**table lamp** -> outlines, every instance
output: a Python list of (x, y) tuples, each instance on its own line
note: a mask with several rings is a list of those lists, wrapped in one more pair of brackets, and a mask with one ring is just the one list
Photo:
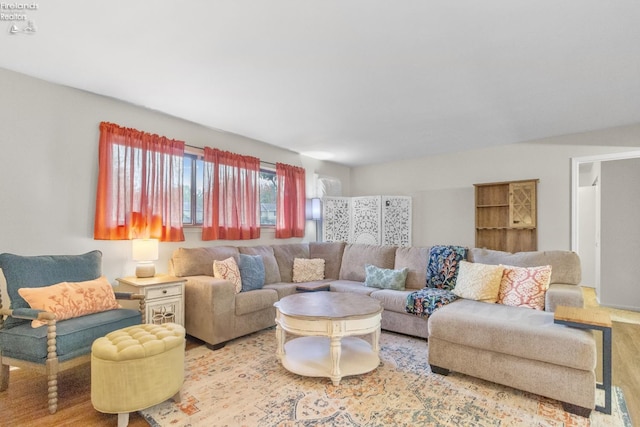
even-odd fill
[(138, 262), (136, 269), (136, 277), (143, 278), (153, 277), (155, 274), (155, 266), (153, 261), (158, 259), (158, 239), (134, 239), (132, 242), (132, 259)]

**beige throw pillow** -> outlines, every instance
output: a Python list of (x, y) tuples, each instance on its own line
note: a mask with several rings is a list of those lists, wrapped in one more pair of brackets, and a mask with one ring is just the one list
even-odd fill
[(462, 298), (492, 303), (497, 302), (504, 267), (501, 265), (489, 265), (464, 261), (460, 261), (458, 275), (455, 287), (452, 292), (456, 295)]
[(294, 258), (293, 271), (293, 282), (297, 283), (315, 281), (324, 279), (325, 260), (320, 258), (314, 259), (298, 258)]

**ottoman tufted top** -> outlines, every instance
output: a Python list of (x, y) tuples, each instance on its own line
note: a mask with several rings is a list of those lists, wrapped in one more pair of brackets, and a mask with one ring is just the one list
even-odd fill
[(146, 358), (152, 356), (163, 353), (171, 349), (184, 344), (185, 330), (181, 325), (173, 323), (168, 323), (160, 325), (144, 324), (132, 326), (115, 331), (95, 340), (92, 346), (92, 352), (93, 356), (104, 360), (121, 361)]

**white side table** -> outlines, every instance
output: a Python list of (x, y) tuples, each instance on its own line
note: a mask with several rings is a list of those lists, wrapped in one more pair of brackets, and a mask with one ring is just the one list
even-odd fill
[(156, 324), (160, 324), (172, 322), (184, 326), (184, 284), (186, 280), (177, 277), (165, 275), (158, 275), (148, 278), (127, 277), (116, 279), (119, 284), (117, 291), (132, 292), (145, 295), (145, 313), (146, 323)]

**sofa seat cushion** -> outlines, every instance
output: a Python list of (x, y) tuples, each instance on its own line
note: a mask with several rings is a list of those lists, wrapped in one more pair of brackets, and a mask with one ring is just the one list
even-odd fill
[[(58, 360), (62, 362), (90, 352), (93, 341), (115, 330), (130, 326), (141, 324), (141, 315), (139, 311), (130, 309), (116, 309), (65, 320), (56, 323), (56, 343)], [(0, 329), (0, 346), (3, 356), (16, 358), (44, 364), (47, 357), (47, 327), (32, 328), (28, 322), (9, 329)]]
[(590, 371), (595, 370), (597, 355), (595, 341), (592, 332), (556, 324), (553, 320), (553, 313), (524, 308), (485, 303), (477, 301), (461, 299), (440, 308), (431, 315), (428, 322), (429, 336), (457, 344), (533, 360)]
[(331, 280), (330, 283), (330, 291), (335, 292), (349, 292), (362, 294), (369, 295), (374, 292), (381, 290), (377, 288), (365, 287), (363, 282), (358, 281), (344, 280)]
[(291, 295), (297, 293), (297, 285), (299, 284), (284, 282), (280, 282), (271, 284), (264, 286), (264, 289), (272, 289), (276, 291), (278, 295), (278, 300), (286, 296)]
[(243, 292), (236, 295), (235, 300), (235, 314), (239, 316), (244, 314), (253, 313), (265, 309), (271, 308), (278, 299), (278, 293), (273, 289), (261, 289), (247, 292)]
[(405, 308), (408, 295), (415, 291), (411, 290), (399, 290), (384, 289), (380, 290), (377, 290), (369, 295), (382, 303), (384, 310), (406, 314)]

